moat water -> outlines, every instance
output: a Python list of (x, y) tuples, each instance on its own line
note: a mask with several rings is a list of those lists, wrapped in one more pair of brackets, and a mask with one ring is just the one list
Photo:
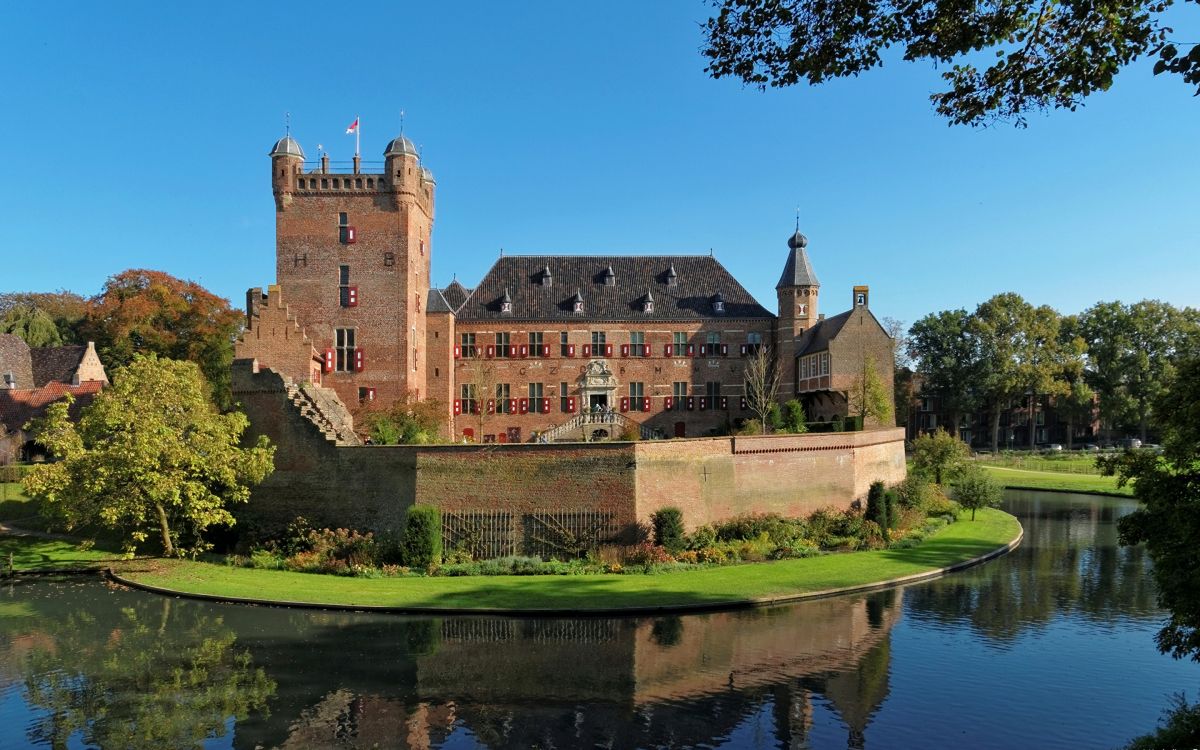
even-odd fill
[(21, 582), (0, 586), (0, 748), (498, 748), (654, 747), (790, 748), (1110, 748), (1152, 729), (1172, 694), (1200, 692), (1200, 665), (1159, 655), (1152, 638), (1161, 621), (1144, 549), (1118, 547), (1114, 522), (1136, 506), (1127, 499), (1012, 491), (1005, 504), (1025, 524), (1025, 542), (1013, 554), (971, 570), (902, 589), (759, 610), (654, 618), (597, 619), (414, 618), (213, 605), (127, 591), (92, 580)]

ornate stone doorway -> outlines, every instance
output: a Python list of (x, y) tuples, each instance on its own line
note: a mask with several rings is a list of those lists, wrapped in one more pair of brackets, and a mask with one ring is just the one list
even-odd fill
[(581, 395), (581, 402), (590, 410), (607, 409), (613, 406), (618, 383), (615, 377), (604, 360), (592, 360), (585, 367), (578, 381)]

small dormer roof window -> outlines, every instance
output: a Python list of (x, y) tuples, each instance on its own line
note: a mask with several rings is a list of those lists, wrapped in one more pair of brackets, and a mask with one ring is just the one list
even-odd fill
[(725, 313), (725, 302), (723, 296), (719, 292), (714, 295), (711, 301), (713, 311), (715, 314), (722, 315)]
[(677, 283), (678, 275), (672, 263), (665, 276), (667, 285), (670, 286), (675, 286)]
[(571, 300), (572, 312), (577, 313), (582, 313), (584, 310), (584, 300), (578, 288)]
[(646, 294), (642, 300), (642, 311), (645, 313), (653, 313), (654, 309), (654, 300), (650, 290), (648, 289)]
[(540, 274), (540, 282), (541, 286), (546, 287), (552, 286), (553, 277), (547, 264), (543, 268)]
[(602, 274), (602, 281), (605, 286), (615, 286), (615, 274), (611, 265), (609, 265)]
[(501, 313), (508, 314), (512, 314), (512, 300), (508, 290), (506, 289), (500, 301), (500, 307)]
[(5, 388), (10, 389), (16, 389), (16, 381), (14, 373), (11, 370), (4, 373), (4, 382)]

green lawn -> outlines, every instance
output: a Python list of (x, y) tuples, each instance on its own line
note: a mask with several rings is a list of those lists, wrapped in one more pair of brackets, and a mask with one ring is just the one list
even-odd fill
[(39, 505), (26, 496), (20, 483), (0, 483), (0, 522), (16, 522), (17, 526), (21, 520), (30, 519), (40, 521), (39, 514)]
[(103, 567), (102, 563), (121, 561), (121, 555), (108, 550), (92, 549), (82, 550), (75, 542), (63, 540), (50, 540), (31, 537), (0, 536), (0, 568), (7, 573), (9, 553), (13, 554), (13, 565), (15, 570), (47, 570)]
[(1116, 477), (1044, 471), (1036, 471), (994, 466), (982, 462), (978, 464), (994, 478), (1005, 486), (1012, 488), (1041, 489), (1132, 496), (1132, 489), (1129, 485), (1118, 489)]
[(810, 559), (750, 564), (650, 575), (526, 576), (452, 577), (366, 579), (229, 567), (218, 564), (174, 560), (132, 563), (122, 566), (122, 575), (134, 581), (184, 592), (267, 600), (366, 606), (525, 609), (597, 609), (719, 604), (780, 597), (878, 582), (946, 567), (991, 552), (1016, 538), (1021, 526), (1013, 516), (987, 508), (972, 522), (968, 516), (940, 531), (915, 548), (829, 555)]

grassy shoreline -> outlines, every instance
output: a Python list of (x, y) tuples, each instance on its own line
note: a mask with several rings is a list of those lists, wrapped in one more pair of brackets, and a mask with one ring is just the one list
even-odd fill
[(1017, 489), (1047, 490), (1128, 497), (1133, 497), (1132, 486), (1118, 487), (1116, 477), (1099, 475), (1075, 474), (1061, 472), (1039, 471), (991, 465), (981, 462), (977, 464), (1006, 488)]
[[(953, 566), (1002, 549), (1022, 533), (1018, 519), (1001, 511), (985, 509), (973, 523), (966, 515), (913, 548), (828, 555), (814, 558), (736, 565), (651, 575), (499, 576), (365, 579), (234, 567), (218, 564), (177, 560), (140, 560), (113, 564), (116, 571), (130, 582), (195, 595), (351, 607), (431, 608), (471, 610), (574, 610), (583, 612), (621, 609), (711, 607), (796, 596), (855, 586), (868, 586)], [(27, 545), (46, 545), (45, 540), (20, 540)]]

